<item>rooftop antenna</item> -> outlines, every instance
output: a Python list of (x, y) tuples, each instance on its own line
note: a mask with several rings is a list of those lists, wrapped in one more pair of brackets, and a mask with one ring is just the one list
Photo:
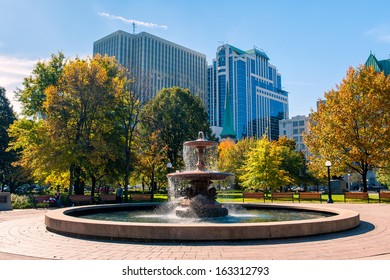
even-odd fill
[(135, 34), (136, 30), (136, 26), (135, 22), (132, 23), (133, 29), (133, 36)]

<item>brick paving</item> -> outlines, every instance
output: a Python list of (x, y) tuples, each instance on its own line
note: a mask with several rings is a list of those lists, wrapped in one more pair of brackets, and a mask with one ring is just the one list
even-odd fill
[(71, 260), (208, 260), (320, 260), (357, 260), (361, 259), (370, 260), (390, 260), (390, 204), (359, 204), (342, 203), (333, 205), (325, 204), (320, 206), (326, 208), (344, 208), (360, 212), (361, 223), (359, 227), (344, 232), (308, 237), (273, 240), (265, 240), (224, 242), (148, 242), (100, 240), (82, 239), (60, 235), (47, 231), (44, 224), (44, 215), (48, 210), (37, 210), (33, 209), (25, 210), (0, 211), (0, 260), (52, 259)]

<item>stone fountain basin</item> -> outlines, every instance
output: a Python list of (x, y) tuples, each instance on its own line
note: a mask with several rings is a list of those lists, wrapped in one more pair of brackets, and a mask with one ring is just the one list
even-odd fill
[(75, 216), (84, 213), (95, 211), (129, 210), (147, 207), (154, 210), (158, 203), (133, 203), (127, 204), (84, 206), (59, 209), (48, 212), (45, 217), (45, 223), (48, 230), (58, 233), (72, 236), (85, 237), (115, 239), (148, 240), (187, 241), (202, 241), (271, 239), (308, 236), (343, 231), (359, 226), (360, 222), (359, 213), (349, 210), (316, 206), (310, 206), (279, 204), (238, 204), (246, 208), (289, 209), (308, 211), (318, 211), (333, 214), (333, 216), (322, 218), (292, 221), (284, 221), (246, 224), (242, 223), (221, 224), (207, 223), (168, 224), (119, 222), (111, 221), (93, 220)]

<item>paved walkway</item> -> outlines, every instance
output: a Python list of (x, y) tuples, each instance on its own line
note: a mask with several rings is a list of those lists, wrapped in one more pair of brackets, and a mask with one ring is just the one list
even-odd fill
[(44, 215), (47, 210), (22, 210), (0, 211), (0, 259), (13, 260), (38, 259), (91, 260), (188, 260), (192, 259), (203, 260), (211, 259), (216, 260), (226, 259), (241, 260), (249, 259), (254, 260), (260, 259), (269, 260), (287, 260), (291, 259), (300, 260), (335, 260), (360, 259), (371, 260), (375, 259), (390, 260), (390, 204), (341, 204), (324, 204), (320, 207), (344, 208), (354, 210), (360, 213), (361, 225), (354, 229), (343, 232), (303, 238), (293, 238), (277, 240), (268, 240), (229, 242), (147, 242), (113, 241), (92, 240), (67, 237), (47, 231), (44, 224)]

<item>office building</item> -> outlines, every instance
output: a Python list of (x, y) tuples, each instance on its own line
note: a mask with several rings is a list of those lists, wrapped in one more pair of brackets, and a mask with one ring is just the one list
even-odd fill
[[(236, 134), (236, 139), (240, 139), (244, 137), (262, 137), (266, 132), (270, 139), (278, 140), (279, 132), (279, 120), (288, 118), (288, 93), (282, 89), (281, 76), (276, 67), (270, 64), (268, 56), (262, 51), (257, 48), (247, 51), (241, 50), (228, 44), (224, 44), (217, 49), (216, 58), (212, 60), (212, 65), (208, 67), (208, 108), (210, 123), (217, 136), (220, 136), (223, 126), (227, 132), (224, 117), (231, 116), (232, 122), (231, 129), (227, 130), (229, 135)], [(230, 114), (226, 114), (226, 109), (231, 110)], [(225, 105), (228, 100), (230, 106)]]
[(155, 96), (157, 92), (163, 88), (178, 86), (182, 88), (188, 88), (192, 94), (199, 96), (207, 109), (207, 63), (205, 55), (155, 36), (145, 32), (136, 34), (132, 34), (122, 31), (117, 31), (93, 43), (93, 53), (102, 55), (115, 56), (118, 62), (129, 70), (135, 79), (135, 85), (142, 102), (146, 102)]
[(304, 152), (306, 155), (308, 152), (308, 150), (306, 146), (303, 141), (303, 133), (308, 133), (309, 131), (309, 117), (299, 115), (288, 119), (280, 120), (279, 123), (279, 134), (282, 138), (284, 136), (290, 139), (293, 139), (296, 143), (296, 150)]

